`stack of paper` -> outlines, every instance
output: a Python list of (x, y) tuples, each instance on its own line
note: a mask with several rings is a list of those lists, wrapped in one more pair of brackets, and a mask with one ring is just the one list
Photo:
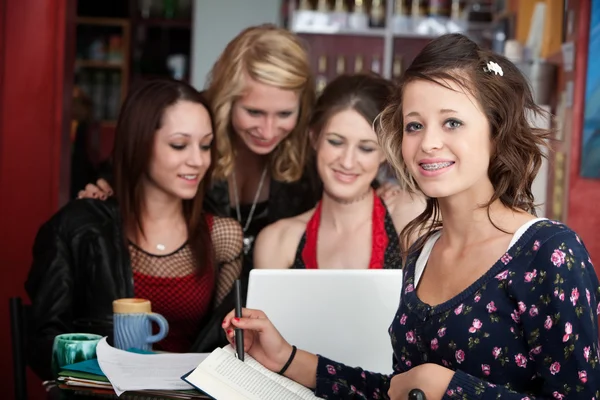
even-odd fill
[(99, 365), (103, 374), (107, 377), (117, 395), (121, 395), (123, 392), (142, 391), (146, 392), (151, 391), (191, 391), (185, 396), (195, 393), (199, 395), (192, 386), (180, 378), (194, 369), (206, 358), (208, 354), (194, 353), (174, 354), (176, 353), (142, 354), (116, 349), (109, 345), (104, 337), (98, 344), (96, 350)]
[(96, 359), (93, 359), (70, 365), (64, 366), (59, 373), (57, 380), (58, 385), (62, 389), (74, 390), (83, 388), (96, 389), (98, 393), (113, 393), (112, 385), (111, 384), (100, 368)]

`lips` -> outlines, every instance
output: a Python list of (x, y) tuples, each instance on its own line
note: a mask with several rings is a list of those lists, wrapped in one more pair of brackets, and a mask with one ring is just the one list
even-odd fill
[(270, 139), (265, 139), (255, 136), (251, 134), (248, 134), (249, 139), (251, 140), (254, 145), (261, 147), (271, 147), (275, 145), (279, 142), (279, 137), (277, 137)]
[(358, 174), (348, 173), (337, 170), (333, 170), (335, 178), (339, 181), (345, 183), (351, 183), (355, 181), (358, 177), (359, 176)]
[(425, 159), (418, 162), (420, 175), (431, 178), (436, 177), (443, 174), (448, 171), (454, 166), (455, 162), (450, 160), (438, 159)]
[(178, 175), (178, 176), (188, 182), (193, 183), (194, 183), (198, 181), (199, 175), (197, 174), (188, 174), (180, 175), (182, 174)]

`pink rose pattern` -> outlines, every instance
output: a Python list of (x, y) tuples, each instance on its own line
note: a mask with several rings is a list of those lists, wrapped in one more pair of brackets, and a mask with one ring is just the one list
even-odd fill
[[(549, 399), (600, 399), (600, 371), (597, 315), (600, 311), (600, 288), (589, 255), (577, 236), (564, 225), (549, 220), (537, 223), (481, 278), (459, 295), (433, 308), (419, 301), (414, 282), (414, 264), (419, 253), (410, 254), (405, 267), (405, 279), (400, 306), (389, 330), (394, 351), (393, 366), (394, 375), (404, 373), (424, 363), (434, 363), (455, 371), (454, 377), (448, 386), (443, 399), (490, 399), (505, 398), (509, 400), (542, 398)], [(392, 375), (370, 373), (358, 368), (350, 368), (319, 355), (316, 395), (323, 398), (336, 399), (386, 399)]]

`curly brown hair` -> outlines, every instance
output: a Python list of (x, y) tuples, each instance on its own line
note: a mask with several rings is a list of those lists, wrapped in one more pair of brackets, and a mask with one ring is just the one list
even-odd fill
[[(504, 206), (516, 211), (520, 210), (535, 214), (535, 208), (532, 183), (540, 168), (549, 131), (530, 126), (531, 117), (545, 113), (535, 102), (528, 81), (517, 67), (505, 57), (482, 48), (462, 34), (448, 34), (439, 37), (425, 46), (402, 76), (399, 86), (390, 103), (379, 117), (378, 129), (381, 143), (388, 159), (402, 183), (413, 192), (418, 190), (417, 183), (410, 174), (402, 158), (402, 146), (404, 127), (402, 104), (403, 91), (408, 83), (418, 80), (430, 81), (454, 91), (446, 82), (453, 82), (468, 91), (477, 100), (489, 123), (493, 148), (488, 171), (488, 175), (494, 189), (493, 197), (481, 208), (486, 208), (489, 216), (490, 205), (499, 199)], [(421, 240), (417, 241), (418, 248), (434, 230), (442, 226), (439, 204), (436, 198), (428, 198), (425, 211), (405, 227), (401, 233), (401, 242), (406, 246), (414, 235), (424, 233)], [(503, 75), (497, 75), (486, 68), (490, 61), (502, 67)]]

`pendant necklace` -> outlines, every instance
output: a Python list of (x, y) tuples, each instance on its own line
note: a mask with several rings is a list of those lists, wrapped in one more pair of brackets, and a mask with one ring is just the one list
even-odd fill
[[(246, 223), (243, 227), (243, 251), (246, 256), (249, 252), (255, 239), (253, 235), (246, 234), (252, 220), (256, 205), (261, 192), (265, 177), (266, 177), (267, 167), (265, 166), (263, 170), (261, 178), (249, 213), (247, 218)], [(238, 222), (242, 225), (242, 219), (241, 215), (237, 184), (236, 179), (235, 170), (232, 174), (233, 191), (236, 210), (237, 218)]]

